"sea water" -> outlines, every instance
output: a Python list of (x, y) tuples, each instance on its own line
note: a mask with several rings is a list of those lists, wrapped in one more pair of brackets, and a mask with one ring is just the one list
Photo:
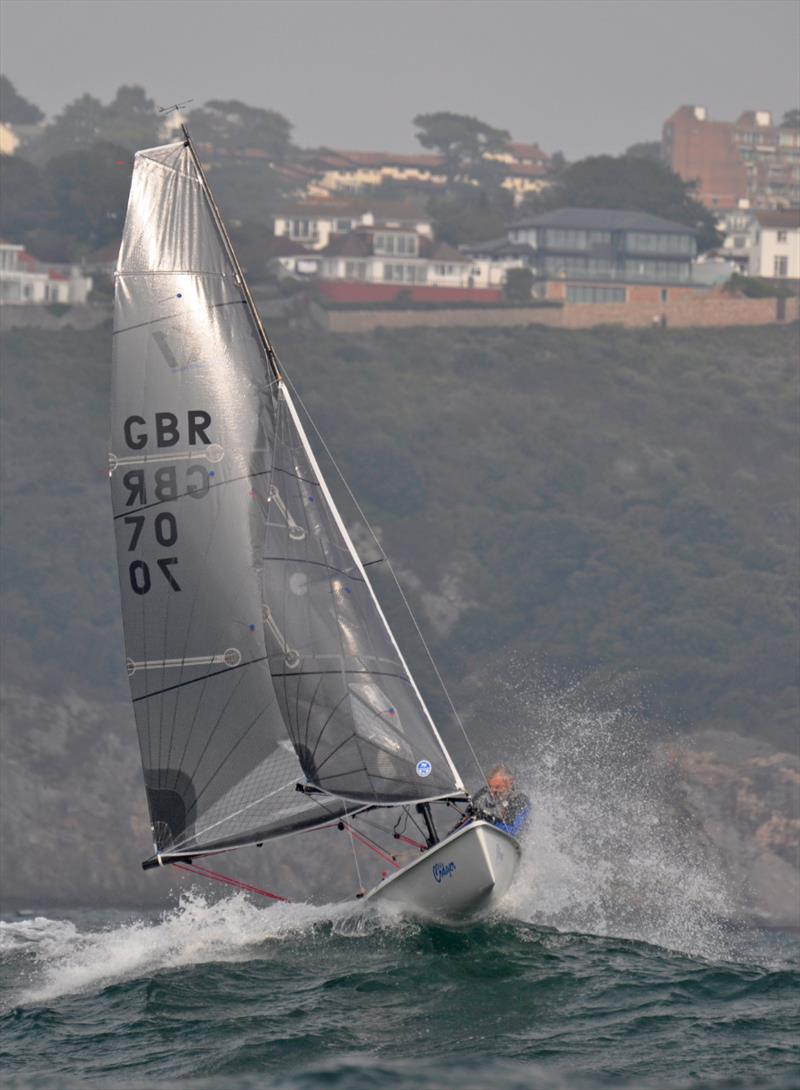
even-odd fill
[(161, 914), (77, 911), (0, 922), (0, 1053), (6, 1085), (25, 1087), (164, 1087), (180, 1084), (202, 1087), (480, 1088), (689, 1087), (796, 1087), (798, 1080), (796, 1036), (800, 941), (791, 935), (739, 928), (715, 956), (629, 938), (559, 931), (510, 914), (456, 929), (389, 917), (349, 906), (257, 905), (241, 894), (213, 901), (189, 892), (176, 907)]
[(580, 699), (537, 692), (535, 739), (518, 739), (516, 766), (534, 805), (517, 879), (496, 916), (457, 928), (385, 914), (378, 905), (260, 903), (246, 893), (218, 897), (185, 877), (177, 902), (160, 912), (85, 909), (5, 916), (0, 923), (0, 1063), (5, 1084), (18, 1087), (167, 1087), (376, 1090), (441, 1090), (582, 1090), (595, 1087), (793, 1089), (799, 1085), (800, 935), (748, 925), (718, 861), (703, 845), (691, 816), (671, 804), (664, 768), (634, 711), (581, 707)]

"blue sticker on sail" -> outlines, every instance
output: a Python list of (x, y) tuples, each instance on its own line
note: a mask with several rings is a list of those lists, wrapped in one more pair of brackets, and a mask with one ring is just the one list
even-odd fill
[(430, 775), (432, 768), (430, 761), (424, 759), (417, 762), (416, 769), (417, 775), (424, 778)]

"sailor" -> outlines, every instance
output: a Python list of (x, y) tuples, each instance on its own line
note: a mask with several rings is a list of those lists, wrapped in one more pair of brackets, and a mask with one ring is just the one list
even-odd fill
[(516, 836), (522, 831), (530, 811), (530, 800), (526, 794), (516, 790), (513, 776), (505, 765), (500, 764), (491, 769), (487, 778), (487, 785), (474, 796), (472, 806), (475, 817), (488, 821), (504, 831)]

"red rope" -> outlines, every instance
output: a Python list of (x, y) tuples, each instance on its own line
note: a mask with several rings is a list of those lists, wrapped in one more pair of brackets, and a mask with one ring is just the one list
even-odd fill
[(232, 887), (278, 901), (289, 903), (289, 899), (251, 885), (234, 878), (210, 870), (197, 864), (187, 864), (175, 863), (171, 865), (181, 870), (228, 885)]
[(399, 869), (400, 865), (390, 856), (385, 853), (378, 847), (355, 830), (351, 825), (342, 823), (346, 829), (350, 832), (352, 836), (362, 844), (376, 853), (389, 864)]
[(414, 846), (422, 851), (426, 849), (427, 846), (408, 837), (402, 834), (394, 834), (395, 838), (400, 841), (411, 846)]
[[(225, 884), (233, 888), (248, 892), (281, 902), (290, 903), (289, 899), (244, 882), (238, 879), (211, 870), (198, 864), (171, 863), (175, 868), (195, 875)], [(350, 825), (342, 822), (341, 824), (360, 843), (374, 852), (389, 864), (398, 869), (402, 866), (372, 842), (364, 837)], [(416, 847), (422, 848), (423, 846), (403, 836), (397, 838)], [(336, 822), (316, 828), (327, 828), (338, 827), (340, 823)]]

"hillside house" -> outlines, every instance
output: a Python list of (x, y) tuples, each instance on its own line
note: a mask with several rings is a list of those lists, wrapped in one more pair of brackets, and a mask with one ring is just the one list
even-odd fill
[(82, 270), (76, 266), (43, 263), (26, 253), (22, 245), (0, 241), (0, 304), (85, 304), (93, 283), (92, 278), (83, 274)]
[(273, 218), (275, 236), (286, 237), (312, 250), (324, 250), (334, 237), (344, 235), (360, 227), (384, 227), (388, 229), (402, 229), (430, 238), (433, 233), (431, 221), (421, 204), (409, 201), (349, 200), (300, 201), (287, 206)]
[(753, 225), (749, 272), (751, 276), (800, 281), (800, 209), (778, 211), (760, 211), (755, 213)]
[[(569, 302), (609, 303), (629, 301), (638, 294), (631, 289), (641, 285), (659, 286), (662, 301), (674, 289), (691, 287), (693, 259), (696, 253), (695, 232), (686, 226), (645, 213), (619, 210), (564, 208), (525, 219), (511, 226), (508, 233), (511, 242), (527, 244), (533, 252), (530, 262), (534, 275), (541, 283), (540, 293), (552, 298), (565, 298)], [(562, 285), (557, 292), (546, 287), (554, 283)]]
[(379, 186), (387, 181), (436, 185), (443, 185), (447, 180), (443, 168), (443, 157), (436, 154), (404, 154), (376, 151), (342, 151), (324, 149), (305, 161), (304, 166), (314, 172), (317, 182), (322, 188), (332, 192), (359, 192), (365, 188)]
[[(443, 186), (448, 182), (444, 156), (434, 153), (401, 154), (390, 152), (323, 149), (303, 159), (303, 169), (313, 174), (316, 188), (330, 193), (359, 192), (391, 182), (413, 186)], [(484, 152), (483, 159), (498, 163), (504, 175), (500, 184), (513, 193), (516, 204), (529, 194), (539, 192), (549, 185), (550, 158), (538, 145), (512, 142), (500, 151)]]
[(496, 302), (501, 296), (502, 278), (497, 276), (490, 259), (474, 257), (426, 235), (406, 229), (362, 226), (348, 234), (332, 238), (329, 244), (320, 254), (319, 282), (322, 293), (336, 301), (390, 301), (402, 293), (415, 301), (457, 301)]

